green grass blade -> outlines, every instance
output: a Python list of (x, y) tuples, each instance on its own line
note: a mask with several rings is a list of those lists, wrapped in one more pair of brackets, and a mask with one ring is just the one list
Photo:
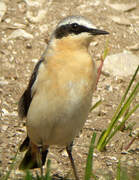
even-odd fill
[(137, 104), (124, 118), (122, 122), (118, 125), (110, 135), (106, 141), (105, 140), (104, 147), (106, 145), (115, 134), (119, 129), (120, 131), (120, 129), (125, 123), (128, 118), (139, 108), (139, 104)]
[(121, 173), (120, 180), (129, 180), (128, 175), (128, 173), (127, 168), (122, 167), (121, 169)]
[(48, 158), (47, 165), (47, 171), (45, 176), (45, 180), (52, 180), (51, 176), (50, 175), (50, 166), (51, 162)]
[(130, 81), (130, 82), (127, 88), (125, 93), (122, 98), (120, 103), (117, 108), (113, 117), (113, 120), (115, 116), (116, 116), (120, 109), (122, 105), (125, 100), (128, 93), (132, 85), (139, 70), (139, 66), (138, 66), (131, 80)]
[(138, 180), (139, 178), (139, 169), (137, 168), (135, 168), (135, 174), (134, 172), (135, 176), (135, 180)]
[(118, 118), (122, 117), (120, 116), (124, 114), (122, 113), (125, 112), (128, 108), (133, 100), (136, 96), (139, 91), (139, 81), (133, 90), (125, 103), (122, 108), (119, 114), (117, 115), (119, 115)]
[(106, 129), (104, 130), (103, 131), (100, 136), (97, 143), (98, 145), (102, 137), (106, 131)]
[(86, 165), (85, 176), (85, 180), (90, 180), (90, 179), (92, 175), (92, 169), (93, 163), (93, 159), (94, 145), (96, 137), (96, 133), (93, 133), (93, 134), (90, 145), (87, 159)]
[(109, 43), (107, 40), (105, 47), (103, 57), (103, 59), (104, 61), (107, 56), (109, 51), (108, 45)]
[(116, 180), (120, 180), (121, 168), (121, 164), (119, 159), (118, 163), (117, 168)]
[(90, 112), (100, 105), (102, 102), (102, 100), (97, 101), (92, 107), (91, 106)]
[(117, 169), (116, 180), (128, 180), (128, 173), (127, 169), (121, 166), (121, 164), (120, 159), (117, 166)]
[(125, 93), (122, 98), (121, 101), (116, 110), (113, 117), (112, 116), (111, 124), (110, 122), (109, 126), (104, 134), (97, 145), (97, 149), (101, 151), (102, 149), (103, 151), (104, 145), (105, 143), (107, 138), (111, 132), (114, 126), (117, 122), (118, 120), (126, 110), (129, 106), (134, 98), (138, 91), (138, 85), (139, 83), (137, 83), (136, 87), (134, 89), (126, 102), (123, 107), (122, 110), (120, 110), (130, 89), (132, 84), (133, 84), (134, 81), (138, 71), (139, 71), (139, 66), (138, 66), (128, 86)]
[(6, 175), (3, 179), (4, 180), (8, 180), (10, 176), (12, 170), (13, 170), (15, 163), (18, 153), (18, 149), (12, 161), (12, 163), (9, 169), (9, 170)]
[(38, 173), (37, 171), (36, 173), (36, 180), (41, 180), (41, 178)]
[[(136, 96), (139, 91), (138, 92), (139, 84), (138, 82), (137, 84), (133, 90), (125, 103), (115, 119), (116, 123), (125, 112), (129, 107), (131, 103)], [(119, 127), (118, 125), (112, 133), (110, 131), (109, 136), (108, 135), (106, 140), (105, 138), (105, 141), (103, 143), (101, 148), (103, 149), (109, 141), (119, 129)], [(138, 108), (138, 104), (129, 112), (131, 113), (127, 113), (127, 114), (124, 118), (124, 122), (129, 118), (134, 111)], [(123, 122), (122, 125), (124, 124)], [(121, 125), (120, 126), (121, 128)]]
[(97, 177), (93, 174), (92, 173), (93, 180), (99, 180), (98, 177)]
[(124, 117), (122, 121), (115, 129), (116, 131), (116, 129), (120, 130), (122, 126), (123, 126), (128, 118), (139, 108), (139, 104), (138, 104), (135, 106), (134, 107), (131, 111), (127, 113), (125, 117)]
[(25, 180), (32, 180), (33, 179), (32, 175), (29, 170), (26, 171), (26, 175), (24, 179)]

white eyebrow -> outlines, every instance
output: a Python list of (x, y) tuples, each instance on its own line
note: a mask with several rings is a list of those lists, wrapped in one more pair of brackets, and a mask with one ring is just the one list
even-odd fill
[(96, 29), (96, 27), (88, 20), (81, 16), (71, 16), (69, 17), (68, 17), (61, 21), (57, 26), (57, 28), (64, 25), (76, 23), (80, 25), (84, 26), (88, 28), (91, 28)]

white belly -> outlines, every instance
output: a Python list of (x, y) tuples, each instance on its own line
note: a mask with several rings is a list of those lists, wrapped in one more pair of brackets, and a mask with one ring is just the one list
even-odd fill
[(73, 139), (78, 133), (82, 127), (83, 126), (88, 114), (91, 103), (92, 97), (92, 88), (87, 90), (85, 85), (84, 87), (82, 83), (81, 83), (79, 88), (79, 85), (77, 89), (77, 86), (69, 88), (69, 89), (64, 96), (65, 92), (61, 92), (62, 94), (58, 93), (56, 89), (56, 91), (52, 91), (49, 93), (45, 93), (45, 89), (40, 92), (42, 94), (36, 94), (32, 101), (31, 105), (30, 106), (27, 118), (27, 126), (28, 134), (33, 143), (37, 144), (38, 145), (67, 145), (71, 143)]

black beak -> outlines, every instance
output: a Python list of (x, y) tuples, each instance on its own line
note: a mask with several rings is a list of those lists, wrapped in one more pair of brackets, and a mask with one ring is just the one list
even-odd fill
[(108, 32), (103, 30), (95, 29), (91, 29), (89, 30), (90, 34), (95, 35), (106, 35), (110, 33)]

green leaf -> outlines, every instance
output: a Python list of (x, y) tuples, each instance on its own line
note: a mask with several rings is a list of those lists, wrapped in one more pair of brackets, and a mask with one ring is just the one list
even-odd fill
[(99, 105), (103, 102), (100, 100), (98, 101), (91, 107), (90, 112), (96, 108), (97, 106), (98, 108), (98, 104)]
[(114, 134), (113, 133), (111, 137), (111, 134), (112, 132), (115, 127), (117, 127), (118, 120), (119, 120), (121, 116), (125, 113), (136, 96), (139, 91), (139, 81), (137, 84), (126, 101), (124, 104), (124, 102), (129, 91), (131, 87), (131, 85), (132, 85), (139, 70), (139, 66), (138, 66), (128, 86), (125, 93), (124, 94), (119, 105), (118, 106), (112, 118), (111, 122), (108, 127), (106, 131), (102, 136), (100, 139), (99, 143), (97, 145), (97, 149), (100, 151), (102, 151), (105, 147), (107, 143), (108, 143), (110, 139)]
[(51, 180), (52, 179), (50, 175), (50, 166), (51, 162), (48, 158), (47, 165), (47, 171), (45, 176), (45, 180)]
[(33, 180), (32, 175), (29, 170), (26, 171), (26, 175), (24, 179), (25, 180), (32, 180), (32, 178)]
[(109, 51), (108, 44), (109, 42), (107, 40), (105, 47), (103, 57), (103, 59), (104, 61), (107, 56)]
[(121, 168), (121, 166), (120, 159), (117, 166), (117, 169), (116, 180), (120, 180)]
[(9, 170), (6, 175), (3, 179), (4, 180), (8, 180), (10, 176), (11, 172), (13, 169), (14, 168), (16, 159), (18, 154), (18, 149), (13, 159), (11, 166), (10, 166)]
[(96, 137), (96, 133), (93, 133), (93, 134), (90, 145), (87, 159), (86, 165), (85, 176), (85, 180), (90, 180), (90, 179), (92, 175), (92, 169), (93, 163), (93, 159), (94, 145)]

